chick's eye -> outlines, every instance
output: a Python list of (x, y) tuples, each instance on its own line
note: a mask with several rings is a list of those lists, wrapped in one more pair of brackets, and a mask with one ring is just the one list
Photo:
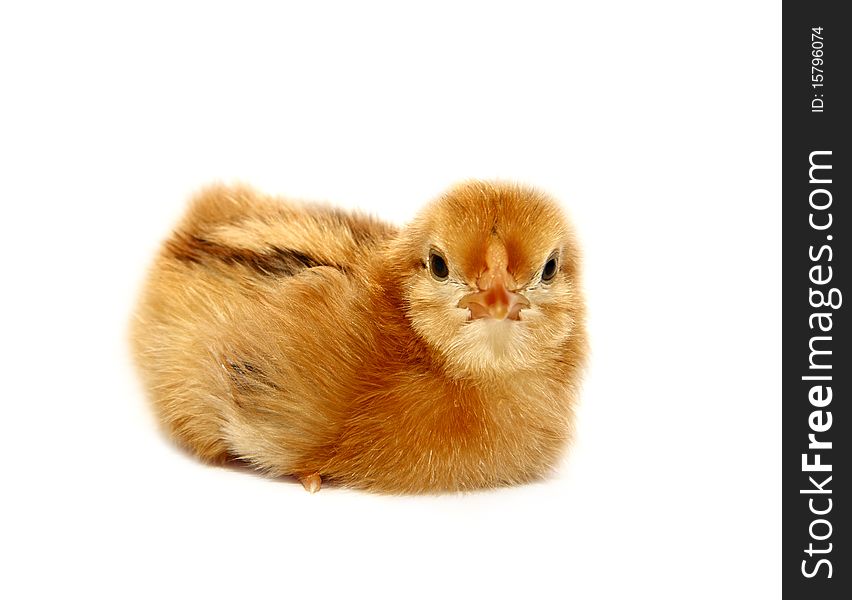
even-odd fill
[(554, 278), (557, 272), (558, 268), (558, 261), (556, 257), (551, 257), (545, 264), (543, 269), (541, 278), (543, 282), (547, 283), (551, 282)]
[(437, 280), (442, 281), (447, 279), (449, 272), (445, 258), (433, 250), (429, 256), (429, 265), (432, 276)]

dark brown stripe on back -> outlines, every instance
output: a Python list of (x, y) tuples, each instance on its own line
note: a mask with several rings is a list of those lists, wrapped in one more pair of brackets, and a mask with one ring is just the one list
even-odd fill
[(207, 264), (214, 260), (231, 265), (242, 265), (250, 268), (263, 275), (276, 276), (292, 276), (306, 269), (323, 266), (328, 266), (345, 272), (349, 271), (345, 266), (335, 263), (321, 260), (307, 253), (294, 249), (274, 247), (263, 253), (241, 248), (236, 248), (216, 243), (194, 235), (177, 234), (166, 242), (166, 248), (173, 257), (183, 262), (198, 264)]

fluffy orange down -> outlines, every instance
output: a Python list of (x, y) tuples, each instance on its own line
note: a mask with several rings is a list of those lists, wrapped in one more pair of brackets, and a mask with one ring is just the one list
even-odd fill
[(473, 181), (457, 186), (426, 206), (411, 223), (400, 229), (365, 216), (322, 205), (270, 198), (245, 187), (210, 187), (200, 193), (161, 250), (149, 274), (131, 327), (134, 355), (157, 416), (174, 439), (206, 461), (242, 460), (274, 476), (295, 475), (313, 492), (323, 480), (383, 493), (440, 492), (517, 484), (542, 477), (556, 467), (572, 433), (572, 414), (586, 353), (583, 298), (579, 279), (579, 252), (571, 226), (556, 202), (541, 192), (513, 184)]

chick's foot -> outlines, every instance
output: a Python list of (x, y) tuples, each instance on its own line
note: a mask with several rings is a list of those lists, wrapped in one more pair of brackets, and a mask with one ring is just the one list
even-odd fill
[(311, 474), (299, 476), (299, 479), (306, 491), (310, 492), (311, 494), (315, 493), (319, 491), (321, 487), (322, 481), (321, 477), (319, 473), (313, 473)]

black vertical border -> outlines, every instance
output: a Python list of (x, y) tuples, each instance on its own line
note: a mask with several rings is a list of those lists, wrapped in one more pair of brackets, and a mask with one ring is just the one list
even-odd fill
[[(849, 50), (852, 39), (852, 19), (840, 16), (849, 9), (848, 3), (802, 1), (782, 2), (782, 256), (783, 263), (782, 332), (782, 583), (785, 597), (816, 599), (852, 598), (852, 554), (849, 547), (852, 542), (848, 529), (852, 485), (849, 468), (852, 457), (852, 410), (852, 362), (849, 351), (851, 335), (848, 303), (852, 303), (850, 247), (852, 220), (848, 206), (852, 202), (849, 112), (852, 108), (849, 90), (852, 67)], [(811, 291), (820, 291), (827, 296), (833, 287), (843, 295), (839, 308), (811, 306), (821, 299)], [(812, 28), (821, 28), (823, 65), (813, 65)], [(818, 452), (822, 464), (831, 464), (831, 471), (803, 471), (803, 453), (812, 464)], [(812, 152), (832, 152), (813, 156), (815, 162), (832, 165), (832, 169), (815, 170), (812, 177), (824, 183), (812, 183), (809, 172)], [(811, 432), (822, 442), (832, 442), (831, 449), (808, 449)], [(809, 399), (814, 385), (831, 386), (832, 398), (828, 404), (825, 387), (814, 392), (816, 402), (826, 406), (814, 406)], [(824, 87), (813, 87), (816, 73), (811, 66), (823, 68)], [(811, 424), (823, 430), (831, 412), (831, 426), (825, 432), (813, 432)], [(831, 205), (818, 210), (811, 206), (811, 193), (815, 205), (826, 206), (829, 198), (825, 191), (831, 194)], [(818, 493), (810, 477), (832, 493)], [(822, 230), (812, 226), (809, 219), (822, 228), (831, 214), (831, 226)], [(830, 380), (805, 380), (806, 376), (829, 376)], [(811, 355), (811, 346), (832, 353)], [(811, 368), (811, 359), (831, 368)], [(827, 563), (817, 564), (821, 558), (831, 562), (831, 579)], [(831, 314), (830, 318), (811, 317), (814, 313)], [(817, 574), (808, 579), (802, 570)], [(824, 516), (811, 511), (824, 511), (832, 507)], [(830, 325), (830, 331), (819, 330)]]

